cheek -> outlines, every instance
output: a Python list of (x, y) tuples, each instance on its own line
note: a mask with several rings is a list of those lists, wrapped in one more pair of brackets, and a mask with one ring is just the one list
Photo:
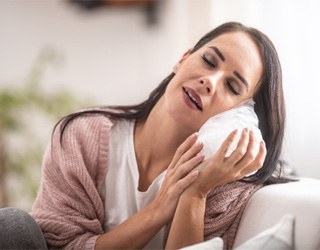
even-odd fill
[(225, 96), (220, 96), (222, 97), (216, 96), (216, 98), (214, 98), (212, 102), (208, 108), (206, 114), (206, 116), (211, 117), (226, 111), (233, 108), (234, 107), (236, 107), (236, 105), (234, 101), (230, 100)]
[(169, 93), (176, 91), (181, 87), (183, 80), (178, 73), (171, 79), (171, 80), (166, 89), (166, 92), (171, 92)]
[(185, 62), (185, 64), (181, 65), (181, 66), (177, 71), (175, 77), (179, 82), (183, 81), (186, 79), (193, 79), (199, 77), (203, 74), (201, 66), (199, 64), (190, 62)]

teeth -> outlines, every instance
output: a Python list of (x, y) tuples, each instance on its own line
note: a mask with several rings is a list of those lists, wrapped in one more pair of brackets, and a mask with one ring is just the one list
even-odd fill
[(198, 109), (202, 111), (202, 109), (198, 102), (197, 101), (189, 91), (187, 91), (184, 87), (183, 89), (185, 92), (193, 102), (194, 102)]
[(199, 105), (195, 98), (192, 96), (192, 94), (187, 91), (186, 91), (189, 97), (198, 105)]

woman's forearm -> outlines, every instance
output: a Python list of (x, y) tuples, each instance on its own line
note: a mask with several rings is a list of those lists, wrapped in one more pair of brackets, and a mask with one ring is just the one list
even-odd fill
[(186, 192), (181, 195), (171, 226), (166, 245), (166, 249), (177, 249), (197, 243), (198, 243), (203, 241), (204, 223), (204, 219), (206, 199), (205, 197), (191, 195)]
[(136, 214), (114, 229), (98, 238), (95, 247), (97, 249), (120, 249), (134, 249), (143, 248), (157, 232), (173, 218), (181, 196), (185, 191), (198, 177), (200, 171), (193, 171), (203, 160), (204, 156), (198, 153), (202, 150), (202, 144), (197, 143), (197, 133), (190, 136), (180, 145), (167, 169), (167, 173), (160, 190), (153, 202), (147, 207)]
[(161, 210), (149, 206), (135, 214), (124, 222), (114, 229), (102, 235), (98, 238), (96, 242), (95, 249), (140, 249), (144, 247), (152, 238), (167, 222), (165, 218), (161, 214)]

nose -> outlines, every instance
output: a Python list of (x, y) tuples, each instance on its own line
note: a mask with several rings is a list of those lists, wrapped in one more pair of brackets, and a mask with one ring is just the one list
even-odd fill
[(216, 89), (217, 81), (218, 81), (217, 77), (209, 76), (204, 76), (199, 79), (200, 86), (201, 84), (202, 86), (202, 88), (205, 93), (211, 95), (213, 95)]

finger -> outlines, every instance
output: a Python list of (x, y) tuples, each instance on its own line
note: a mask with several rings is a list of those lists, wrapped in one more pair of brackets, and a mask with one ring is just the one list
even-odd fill
[(256, 141), (253, 134), (252, 130), (250, 130), (249, 135), (249, 142), (247, 147), (246, 152), (242, 159), (237, 163), (235, 167), (240, 170), (248, 165), (254, 160), (256, 156), (254, 153), (254, 149), (257, 142)]
[(178, 193), (179, 195), (188, 187), (196, 180), (199, 175), (199, 171), (197, 170), (190, 172), (188, 175), (181, 179), (177, 182), (174, 188), (174, 191)]
[(167, 177), (168, 175), (166, 182), (168, 185), (172, 185), (176, 183), (182, 179), (187, 175), (201, 163), (204, 159), (204, 155), (202, 154), (198, 154), (198, 155), (194, 157), (188, 161), (181, 165), (178, 165), (173, 171), (167, 172)]
[(246, 153), (249, 141), (249, 137), (248, 130), (246, 129), (244, 129), (241, 135), (241, 137), (238, 143), (236, 148), (228, 158), (228, 160), (231, 164), (235, 165), (236, 163), (242, 159), (245, 154)]
[(198, 141), (192, 145), (191, 148), (186, 151), (180, 158), (176, 164), (176, 166), (178, 166), (188, 161), (197, 155), (203, 148), (203, 143), (199, 141)]
[(237, 134), (238, 134), (238, 130), (237, 129), (233, 131), (232, 131), (225, 140), (219, 148), (217, 152), (216, 156), (218, 160), (223, 160), (229, 149), (235, 139)]
[(254, 172), (260, 169), (263, 165), (267, 152), (265, 145), (263, 141), (260, 142), (259, 151), (254, 161), (253, 161), (245, 168), (241, 171), (241, 175), (245, 176)]
[(188, 137), (177, 149), (171, 162), (168, 168), (173, 168), (177, 163), (181, 156), (196, 142), (198, 137), (198, 133), (196, 132)]
[(199, 154), (192, 158), (188, 161), (183, 164), (178, 166), (175, 173), (175, 178), (178, 180), (184, 177), (189, 173), (202, 162), (203, 162), (204, 158), (204, 155), (200, 153), (201, 154)]

